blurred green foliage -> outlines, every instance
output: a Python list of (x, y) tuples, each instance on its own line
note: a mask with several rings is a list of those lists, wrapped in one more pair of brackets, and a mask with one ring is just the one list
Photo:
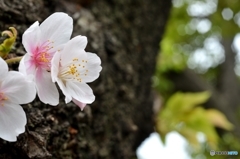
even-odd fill
[[(224, 51), (220, 44), (223, 39), (234, 39), (234, 37), (240, 30), (240, 0), (173, 0), (173, 6), (163, 38), (160, 44), (161, 48), (157, 63), (156, 72), (153, 81), (153, 86), (161, 95), (164, 103), (156, 119), (156, 128), (164, 142), (166, 134), (172, 131), (177, 131), (188, 140), (190, 144), (194, 147), (191, 151), (193, 158), (203, 157), (212, 159), (216, 158), (220, 159), (227, 156), (218, 156), (210, 157), (209, 152), (212, 148), (219, 151), (232, 150), (236, 150), (240, 151), (240, 141), (229, 132), (225, 133), (220, 139), (214, 127), (219, 127), (226, 130), (232, 130), (233, 126), (221, 112), (212, 109), (206, 110), (201, 105), (207, 101), (210, 95), (210, 92), (190, 93), (173, 92), (174, 84), (164, 75), (170, 71), (180, 72), (188, 67), (194, 70), (211, 83), (215, 84), (216, 78), (219, 71), (218, 67), (224, 60)], [(198, 132), (205, 134), (206, 142), (200, 143), (196, 137)], [(199, 49), (204, 56), (197, 59), (195, 55)], [(215, 43), (214, 47), (210, 44)], [(205, 61), (200, 60), (205, 59)]]
[[(235, 35), (239, 32), (240, 20), (240, 0), (201, 0), (173, 0), (174, 7), (172, 8), (169, 20), (162, 40), (160, 44), (161, 49), (156, 68), (156, 79), (159, 78), (159, 83), (154, 85), (160, 92), (165, 93), (166, 90), (165, 85), (171, 85), (165, 77), (161, 75), (171, 70), (176, 71), (180, 71), (186, 68), (187, 66), (203, 74), (205, 78), (214, 81), (217, 73), (217, 66), (224, 61), (224, 54), (220, 51), (216, 55), (216, 45), (214, 49), (210, 44), (213, 41), (219, 44), (219, 51), (221, 48), (220, 43), (222, 39), (227, 38), (233, 39)], [(195, 51), (200, 49), (200, 50), (205, 51), (204, 57), (208, 62), (193, 63), (192, 61)], [(223, 13), (224, 13), (231, 18), (227, 20), (223, 18)], [(199, 11), (193, 12), (195, 10), (202, 10), (196, 8), (203, 8), (201, 13), (197, 14)], [(203, 57), (199, 57), (200, 61)]]
[(190, 144), (197, 149), (200, 149), (201, 147), (200, 143), (197, 138), (197, 133), (202, 132), (206, 137), (207, 142), (211, 148), (216, 150), (218, 147), (218, 141), (219, 137), (214, 127), (217, 126), (227, 130), (232, 130), (233, 126), (226, 118), (222, 113), (217, 110), (213, 109), (209, 109), (207, 110), (200, 106), (207, 101), (210, 96), (210, 92), (192, 93), (185, 93), (177, 92), (168, 99), (164, 107), (157, 116), (157, 122), (156, 129), (160, 134), (163, 141), (165, 141), (166, 134), (172, 131), (176, 131), (187, 139)]

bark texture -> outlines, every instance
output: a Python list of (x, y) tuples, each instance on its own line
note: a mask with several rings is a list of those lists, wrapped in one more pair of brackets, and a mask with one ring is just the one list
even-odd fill
[[(14, 26), (19, 32), (19, 37), (15, 48), (10, 56), (23, 55), (25, 52), (21, 44), (21, 36), (26, 28), (37, 20), (41, 22), (48, 16), (56, 11), (62, 11), (67, 13), (74, 18), (74, 31), (73, 36), (79, 35), (86, 35), (89, 41), (86, 51), (97, 53), (101, 57), (103, 69), (101, 73), (100, 78), (95, 81), (91, 85), (96, 96), (96, 101), (81, 112), (79, 108), (72, 103), (66, 104), (63, 101), (63, 96), (61, 96), (60, 103), (57, 107), (51, 107), (40, 102), (36, 99), (33, 103), (23, 106), (27, 114), (28, 121), (25, 133), (20, 135), (16, 143), (9, 143), (0, 139), (0, 158), (6, 159), (17, 158), (36, 158), (40, 159), (51, 158), (64, 159), (68, 158), (97, 159), (101, 158), (112, 159), (124, 159), (135, 158), (135, 150), (144, 139), (153, 131), (152, 110), (152, 106), (153, 96), (151, 92), (151, 77), (154, 72), (156, 55), (159, 49), (159, 45), (169, 13), (171, 6), (171, 1), (160, 0), (156, 1), (152, 0), (147, 1), (143, 0), (74, 0), (67, 1), (63, 0), (58, 1), (56, 0), (49, 1), (39, 0), (13, 0), (9, 1), (5, 0), (0, 0), (0, 30), (5, 30), (10, 26)], [(17, 69), (17, 64), (11, 66), (12, 69)]]

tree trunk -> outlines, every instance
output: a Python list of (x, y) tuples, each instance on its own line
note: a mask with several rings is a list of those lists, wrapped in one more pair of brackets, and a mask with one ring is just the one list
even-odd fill
[[(15, 48), (10, 56), (23, 55), (24, 51), (21, 41), (21, 36), (26, 28), (30, 26), (34, 21), (38, 20), (41, 22), (48, 16), (56, 11), (62, 11), (67, 13), (74, 18), (74, 31), (73, 36), (80, 35), (78, 34), (87, 36), (89, 41), (86, 51), (97, 53), (101, 57), (103, 69), (99, 79), (90, 84), (96, 96), (95, 102), (87, 107), (81, 112), (79, 108), (71, 103), (65, 104), (62, 95), (60, 100), (60, 104), (56, 107), (45, 105), (37, 99), (30, 104), (23, 106), (26, 112), (28, 120), (25, 133), (20, 135), (17, 142), (11, 143), (1, 140), (0, 143), (0, 158), (6, 159), (15, 158), (55, 158), (62, 159), (71, 158), (96, 159), (100, 158), (113, 159), (124, 159), (135, 158), (135, 150), (146, 137), (153, 131), (152, 108), (153, 96), (151, 92), (151, 77), (154, 72), (157, 54), (159, 49), (159, 45), (169, 13), (171, 6), (171, 1), (161, 0), (156, 1), (152, 0), (147, 1), (143, 0), (77, 0), (67, 1), (21, 0), (23, 1), (13, 0), (10, 2), (6, 0), (0, 0), (0, 31), (6, 30), (10, 26), (14, 26), (19, 32), (19, 37)], [(16, 69), (18, 65), (11, 65), (11, 69)]]

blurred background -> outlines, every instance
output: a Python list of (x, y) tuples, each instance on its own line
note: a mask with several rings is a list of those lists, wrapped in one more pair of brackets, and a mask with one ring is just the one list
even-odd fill
[(159, 52), (155, 75), (153, 77), (153, 87), (156, 93), (154, 108), (156, 114), (155, 123), (156, 133), (154, 133), (139, 147), (138, 152), (139, 159), (161, 158), (204, 159), (212, 158), (210, 159), (239, 158), (239, 156), (232, 156), (220, 155), (210, 156), (210, 150), (221, 151), (236, 151), (240, 152), (240, 28), (240, 0), (172, 0), (172, 7), (162, 41), (160, 43), (161, 49)]

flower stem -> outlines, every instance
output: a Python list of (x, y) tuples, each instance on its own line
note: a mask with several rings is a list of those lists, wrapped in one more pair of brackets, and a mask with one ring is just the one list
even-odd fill
[(5, 60), (7, 64), (19, 63), (23, 56), (19, 57), (15, 57), (10, 59)]

